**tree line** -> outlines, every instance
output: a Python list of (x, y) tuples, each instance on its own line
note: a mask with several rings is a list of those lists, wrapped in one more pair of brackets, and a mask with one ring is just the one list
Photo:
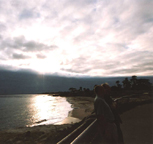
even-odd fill
[[(128, 94), (129, 92), (138, 91), (151, 91), (152, 87), (152, 83), (148, 80), (150, 79), (143, 79), (145, 78), (141, 79), (143, 78), (138, 79), (137, 76), (132, 76), (130, 79), (126, 77), (122, 82), (121, 84), (119, 80), (116, 81), (116, 85), (112, 86), (111, 85), (112, 94), (114, 97), (118, 95), (119, 96), (123, 95), (124, 94)], [(89, 89), (90, 88), (83, 88), (81, 87), (78, 89), (72, 87), (68, 89), (70, 90), (68, 91), (70, 91), (72, 95), (88, 96), (92, 96), (94, 95), (94, 91)]]
[(119, 91), (122, 87), (124, 90), (151, 90), (152, 85), (150, 81), (148, 80), (150, 79), (137, 79), (137, 76), (132, 76), (131, 79), (126, 78), (122, 81), (123, 85), (120, 84), (120, 81), (116, 81), (116, 86), (111, 87), (114, 88), (118, 88)]

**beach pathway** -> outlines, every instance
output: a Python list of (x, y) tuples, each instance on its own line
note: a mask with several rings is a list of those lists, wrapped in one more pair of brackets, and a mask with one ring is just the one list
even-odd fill
[(121, 123), (121, 128), (123, 132), (123, 135), (125, 144), (153, 144), (153, 103), (151, 103), (149, 104), (141, 105), (122, 114), (121, 116), (123, 123), (122, 125)]

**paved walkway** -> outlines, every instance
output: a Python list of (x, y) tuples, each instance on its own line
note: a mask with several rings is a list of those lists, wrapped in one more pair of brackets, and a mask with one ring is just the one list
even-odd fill
[(121, 128), (123, 132), (123, 135), (125, 144), (153, 144), (153, 103), (149, 104), (147, 104), (139, 106), (124, 113), (121, 116), (123, 123), (122, 125), (121, 123)]

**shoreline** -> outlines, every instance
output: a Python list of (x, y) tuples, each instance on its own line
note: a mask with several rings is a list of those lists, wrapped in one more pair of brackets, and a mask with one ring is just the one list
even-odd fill
[[(69, 112), (68, 117), (62, 121), (56, 124), (46, 125), (41, 125), (33, 127), (26, 127), (14, 129), (4, 130), (6, 131), (0, 131), (0, 135), (1, 135), (0, 139), (0, 143), (3, 144), (9, 143), (14, 144), (40, 144), (45, 144), (56, 143), (66, 136), (79, 126), (83, 121), (84, 118), (90, 115), (93, 110), (93, 102), (94, 98), (92, 97), (66, 97), (67, 101), (72, 105), (73, 109), (73, 110)], [(133, 109), (137, 108), (138, 105), (137, 104), (134, 108), (131, 104), (135, 104), (139, 103), (139, 105), (142, 105), (145, 101), (149, 100), (149, 97), (143, 96), (140, 97), (136, 99), (132, 99), (128, 100), (130, 103), (128, 108), (124, 110), (123, 114), (121, 114), (121, 116), (130, 111)], [(122, 100), (119, 102), (123, 104), (122, 105), (126, 104), (127, 100)], [(124, 131), (123, 134), (124, 136)]]
[(63, 120), (60, 122), (54, 124), (46, 125), (40, 125), (32, 127), (23, 127), (11, 129), (3, 130), (0, 131), (0, 143), (3, 144), (9, 143), (14, 144), (18, 143), (19, 144), (37, 144), (37, 143), (41, 144), (45, 144), (56, 143), (59, 141), (75, 129), (82, 123), (84, 118), (91, 114), (91, 113), (93, 109), (93, 102), (94, 98), (88, 97), (66, 97), (67, 100), (71, 105), (73, 109), (73, 110), (69, 112), (67, 117)]

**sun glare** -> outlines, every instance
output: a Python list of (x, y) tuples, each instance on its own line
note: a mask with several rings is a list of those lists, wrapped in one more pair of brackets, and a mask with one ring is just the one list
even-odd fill
[[(45, 95), (38, 95), (34, 97), (33, 97), (32, 101), (32, 105), (30, 105), (30, 108), (32, 112), (32, 116), (31, 121), (34, 123), (30, 126), (34, 126), (48, 124), (52, 124), (61, 121), (68, 116), (68, 112), (72, 110), (71, 105), (66, 100), (66, 98), (62, 97), (56, 97)], [(64, 108), (64, 112), (63, 110)]]
[(47, 104), (47, 99), (48, 101), (49, 100), (49, 96), (48, 99), (46, 97), (44, 98), (43, 96), (39, 96), (35, 98), (35, 104), (34, 105), (37, 112), (36, 116), (38, 120), (39, 118), (41, 120), (48, 119), (50, 116), (48, 112), (49, 108), (51, 105), (50, 103), (52, 102), (48, 103)]
[(57, 59), (52, 58), (54, 57), (49, 57), (49, 58), (41, 60), (37, 59), (39, 60), (33, 60), (31, 63), (31, 68), (40, 73), (46, 73), (55, 72), (60, 70), (60, 64)]

